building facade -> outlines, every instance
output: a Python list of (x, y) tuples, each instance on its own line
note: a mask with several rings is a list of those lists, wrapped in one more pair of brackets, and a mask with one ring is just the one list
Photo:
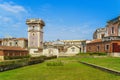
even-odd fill
[(120, 37), (107, 37), (103, 39), (101, 40), (102, 39), (98, 39), (94, 40), (87, 44), (87, 52), (95, 52), (100, 53), (98, 52), (102, 53), (100, 52), (107, 53), (109, 54), (107, 55), (114, 56), (120, 56)]
[(45, 23), (40, 19), (28, 19), (27, 18), (26, 23), (28, 26), (28, 47), (31, 55), (36, 56), (38, 56), (42, 54), (43, 48), (43, 28), (45, 25)]
[(0, 61), (2, 61), (8, 59), (10, 58), (8, 57), (12, 57), (12, 59), (16, 58), (17, 57), (27, 57), (29, 54), (28, 50), (26, 50), (20, 47), (6, 46), (0, 46)]
[(120, 36), (120, 16), (118, 16), (118, 17), (111, 20), (107, 22), (106, 31), (107, 29), (107, 36)]
[[(87, 52), (101, 52), (108, 53), (108, 55), (115, 56), (120, 56), (120, 16), (118, 16), (118, 17), (111, 20), (107, 22), (107, 26), (104, 28), (107, 30), (103, 30), (103, 32), (101, 32), (101, 30), (98, 29), (96, 30), (99, 30), (99, 31), (97, 31), (93, 34), (93, 40), (88, 43), (87, 44), (86, 48)], [(101, 33), (103, 34), (104, 32), (105, 34), (106, 35), (102, 37), (98, 37), (98, 35), (101, 35)], [(98, 32), (100, 31), (100, 32), (100, 34)]]
[(26, 49), (28, 48), (28, 42), (27, 38), (5, 38), (1, 39), (1, 46), (13, 46), (16, 47), (14, 46), (19, 47)]
[(70, 46), (74, 46), (72, 45), (79, 47), (79, 52), (84, 53), (86, 52), (86, 40), (59, 40), (65, 44), (63, 45)]
[(93, 35), (93, 39), (101, 39), (106, 36), (106, 28), (100, 28), (96, 30)]
[(45, 42), (44, 45), (44, 50), (43, 54), (51, 54), (52, 51), (53, 53), (54, 54), (59, 53), (56, 55), (61, 56), (70, 56), (75, 55), (79, 53), (85, 53), (86, 51), (86, 40), (56, 40), (58, 41), (49, 42)]

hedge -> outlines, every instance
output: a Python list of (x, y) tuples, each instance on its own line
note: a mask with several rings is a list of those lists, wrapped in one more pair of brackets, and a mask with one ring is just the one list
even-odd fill
[(50, 59), (57, 58), (57, 56), (45, 57), (47, 56), (41, 56), (39, 57), (34, 57), (21, 59), (12, 60), (1, 62), (0, 63), (0, 72), (13, 69), (21, 67), (35, 64), (44, 62), (46, 60)]
[(107, 55), (107, 53), (99, 52), (88, 52), (86, 53), (80, 53), (76, 54), (79, 55), (83, 56), (81, 55), (86, 56), (84, 55), (90, 56), (92, 55), (95, 56), (93, 55), (98, 56), (102, 56)]
[(25, 66), (28, 64), (28, 59), (18, 59), (20, 60), (15, 60), (5, 61), (0, 63), (0, 71), (4, 71), (13, 69)]
[(29, 58), (31, 56), (29, 55), (25, 56), (4, 56), (4, 59), (7, 60), (18, 59), (25, 58)]

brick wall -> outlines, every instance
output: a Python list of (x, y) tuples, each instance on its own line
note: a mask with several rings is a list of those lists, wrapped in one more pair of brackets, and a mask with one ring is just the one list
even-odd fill
[(111, 46), (109, 46), (109, 49), (108, 49), (104, 48), (107, 46), (105, 45), (110, 45), (110, 43), (108, 43), (108, 42), (104, 44), (103, 42), (98, 42), (100, 43), (91, 43), (87, 44), (86, 48), (86, 52), (111, 52)]
[[(119, 34), (119, 22), (115, 23), (108, 23), (107, 28), (108, 37), (109, 36), (119, 36), (118, 32)], [(112, 27), (114, 28), (113, 32), (114, 31), (112, 34)]]
[[(120, 52), (120, 41), (118, 40), (114, 41), (106, 41), (102, 42), (101, 40), (101, 42), (89, 43), (87, 44), (86, 49), (87, 52), (104, 52), (109, 53), (116, 52)], [(108, 49), (107, 50), (107, 48), (108, 48)]]
[(5, 57), (6, 56), (27, 56), (28, 55), (28, 51), (17, 51), (9, 50), (4, 50), (3, 52)]

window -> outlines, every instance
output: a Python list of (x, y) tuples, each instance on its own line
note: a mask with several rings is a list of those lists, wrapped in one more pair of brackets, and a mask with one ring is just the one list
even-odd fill
[(100, 46), (97, 46), (97, 52), (99, 52), (100, 48)]
[(18, 46), (18, 42), (16, 40), (15, 45), (16, 46)]
[(105, 48), (105, 50), (109, 50), (109, 45), (106, 45)]
[(120, 26), (119, 24), (118, 31), (118, 36), (120, 36)]
[(80, 51), (81, 53), (81, 49), (80, 47)]
[(101, 38), (104, 38), (105, 34), (101, 34)]
[(73, 53), (75, 50), (75, 48), (74, 47), (71, 48), (72, 50)]
[(10, 41), (9, 46), (12, 46), (12, 42), (11, 43)]
[(33, 30), (34, 28), (36, 26), (33, 26)]
[(112, 27), (111, 32), (113, 35), (114, 31), (114, 27)]
[(91, 50), (91, 47), (87, 48), (90, 50)]
[(34, 32), (33, 35), (34, 37)]

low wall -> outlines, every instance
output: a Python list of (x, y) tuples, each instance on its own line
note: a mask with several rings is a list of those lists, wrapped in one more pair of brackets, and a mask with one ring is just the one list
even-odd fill
[(120, 53), (115, 52), (110, 54), (112, 55), (110, 56), (116, 57), (120, 57)]
[(77, 54), (65, 54), (67, 53), (61, 54), (61, 52), (58, 56), (60, 57), (67, 56), (65, 57), (70, 56), (75, 56)]
[(111, 73), (116, 75), (120, 75), (120, 71), (113, 70), (105, 67), (99, 66), (94, 64), (83, 62), (79, 61), (80, 63), (90, 66), (94, 68), (96, 68), (103, 71)]
[(0, 56), (0, 61), (4, 61), (4, 56)]

